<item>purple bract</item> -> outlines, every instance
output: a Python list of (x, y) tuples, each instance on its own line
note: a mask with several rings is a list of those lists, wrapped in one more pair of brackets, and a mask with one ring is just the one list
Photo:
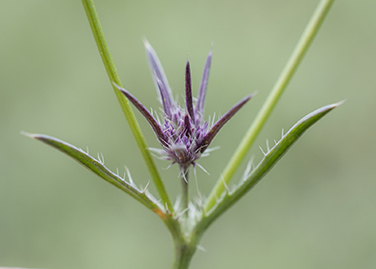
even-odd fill
[(163, 159), (171, 161), (179, 164), (182, 175), (191, 165), (195, 166), (197, 161), (200, 157), (205, 155), (205, 152), (215, 136), (228, 120), (230, 120), (235, 114), (253, 95), (249, 95), (236, 104), (215, 123), (211, 126), (203, 120), (204, 106), (212, 55), (211, 50), (207, 58), (197, 100), (194, 107), (192, 95), (191, 74), (189, 61), (187, 61), (185, 69), (185, 108), (180, 107), (173, 98), (172, 93), (162, 66), (156, 53), (149, 43), (145, 42), (146, 53), (154, 82), (160, 97), (160, 101), (163, 106), (164, 111), (164, 115), (163, 123), (156, 119), (145, 107), (142, 103), (137, 100), (133, 95), (126, 90), (118, 86), (117, 87), (141, 113), (149, 123), (155, 134), (163, 149), (153, 149), (160, 154)]

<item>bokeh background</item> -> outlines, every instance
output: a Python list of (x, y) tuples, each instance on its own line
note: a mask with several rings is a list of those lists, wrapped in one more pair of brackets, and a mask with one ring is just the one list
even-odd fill
[[(0, 37), (0, 266), (61, 269), (132, 268), (170, 268), (173, 257), (171, 238), (167, 230), (158, 218), (125, 194), (100, 179), (61, 153), (39, 142), (21, 135), (20, 131), (50, 134), (82, 148), (89, 147), (91, 154), (103, 153), (106, 165), (113, 170), (128, 165), (137, 184), (146, 185), (149, 177), (107, 78), (80, 1), (4, 1), (0, 5)], [(306, 114), (324, 105), (346, 99), (345, 103), (309, 130), (256, 188), (211, 226), (203, 238), (202, 245), (207, 251), (197, 251), (191, 268), (376, 268), (376, 131), (375, 124), (376, 74), (376, 25), (374, 0), (343, 0), (335, 3), (310, 49), (248, 157), (262, 158), (258, 145), (265, 147), (265, 140), (280, 139), (281, 128), (287, 129)], [(200, 0), (97, 1), (96, 5), (105, 33), (124, 86), (133, 93), (149, 108), (159, 106), (145, 57), (142, 39), (146, 37), (158, 53), (175, 94), (182, 99), (184, 83), (184, 66), (188, 54), (191, 63), (194, 91), (196, 95), (207, 53), (214, 41), (212, 68), (207, 98), (206, 115), (223, 113), (244, 96), (257, 90), (258, 94), (221, 132), (212, 144), (222, 148), (199, 162), (211, 173), (197, 172), (202, 193), (208, 193), (275, 82), (318, 2), (309, 0), (237, 0), (229, 1)], [(169, 191), (174, 198), (180, 189), (175, 166), (167, 170), (160, 170)], [(152, 131), (140, 115), (136, 113), (149, 144), (158, 147)], [(157, 160), (158, 167), (166, 168), (169, 164)]]

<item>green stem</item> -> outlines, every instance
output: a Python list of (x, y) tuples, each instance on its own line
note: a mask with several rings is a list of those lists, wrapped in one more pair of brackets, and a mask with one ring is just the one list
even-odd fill
[(184, 169), (183, 173), (183, 177), (181, 178), (182, 186), (182, 194), (183, 210), (186, 210), (186, 211), (185, 215), (188, 216), (188, 212), (187, 207), (188, 209), (189, 199), (189, 183), (188, 185), (189, 177), (189, 172), (188, 167)]
[(112, 57), (101, 26), (94, 4), (93, 0), (81, 0), (85, 9), (88, 20), (104, 65), (110, 81), (125, 116), (141, 153), (158, 192), (163, 202), (163, 204), (167, 206), (170, 212), (173, 212), (173, 207), (169, 197), (166, 191), (157, 169), (151, 156), (149, 151), (147, 150), (148, 146), (133, 112), (128, 101), (112, 83), (115, 82), (117, 85), (122, 86), (120, 78), (118, 74)]
[(180, 238), (175, 238), (174, 244), (175, 248), (175, 259), (173, 264), (172, 269), (185, 269), (189, 268), (189, 265), (195, 252), (196, 251), (198, 242), (197, 237), (193, 237), (189, 238), (179, 237)]
[(267, 99), (250, 127), (224, 170), (222, 174), (222, 178), (218, 180), (211, 192), (205, 205), (205, 212), (209, 211), (216, 203), (217, 197), (220, 197), (225, 188), (223, 181), (228, 184), (243, 160), (271, 113), (297, 68), (324, 19), (334, 1), (335, 0), (321, 0), (306, 28), (303, 33), (290, 58), (279, 77)]
[(180, 246), (176, 246), (175, 253), (175, 260), (172, 267), (174, 269), (185, 269), (189, 268), (189, 265), (192, 258), (195, 252), (195, 250), (190, 249), (188, 245), (178, 245)]

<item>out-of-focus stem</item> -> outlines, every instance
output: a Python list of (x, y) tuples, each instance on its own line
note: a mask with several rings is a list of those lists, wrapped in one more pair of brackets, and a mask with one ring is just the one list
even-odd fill
[(217, 197), (220, 197), (225, 188), (224, 182), (228, 184), (243, 160), (267, 120), (297, 68), (307, 50), (330, 8), (334, 1), (335, 0), (321, 0), (305, 29), (290, 58), (264, 104), (233, 155), (222, 173), (222, 178), (218, 180), (211, 192), (205, 205), (205, 212), (209, 211), (216, 203)]

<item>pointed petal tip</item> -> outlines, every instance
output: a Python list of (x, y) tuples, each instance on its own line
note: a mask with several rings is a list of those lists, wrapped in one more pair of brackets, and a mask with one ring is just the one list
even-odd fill
[(257, 90), (255, 91), (249, 95), (252, 97), (253, 97), (258, 94), (258, 91)]
[(121, 90), (119, 91), (126, 90), (120, 86), (115, 82), (113, 80), (112, 85), (118, 89), (119, 90)]
[(205, 136), (201, 142), (197, 145), (197, 149), (199, 149), (202, 154), (207, 148), (210, 144), (211, 142), (223, 126), (241, 109), (251, 98), (255, 94), (251, 94), (245, 97), (236, 104), (220, 118), (217, 121), (211, 128), (210, 130)]
[(119, 89), (125, 96), (136, 108), (144, 117), (146, 119), (156, 135), (158, 140), (159, 140), (162, 145), (166, 146), (166, 139), (161, 126), (149, 111), (138, 99), (129, 92), (123, 88), (119, 88)]
[(150, 42), (146, 39), (148, 38), (144, 37), (142, 39), (144, 46), (147, 50), (151, 50), (149, 49), (153, 47), (151, 45)]
[(129, 99), (129, 96), (133, 96), (129, 93), (131, 92), (129, 92), (123, 88), (115, 84), (113, 85), (123, 94)]
[(258, 94), (258, 91), (257, 90), (253, 92), (245, 97), (244, 99), (248, 99), (248, 100), (252, 98)]
[(119, 89), (122, 94), (123, 94), (129, 101), (131, 96), (132, 97), (135, 99), (137, 99), (126, 90), (124, 89)]
[(116, 84), (115, 82), (111, 83), (121, 92), (129, 99), (129, 96), (134, 98), (136, 99), (130, 92)]
[(150, 44), (145, 36), (142, 37), (142, 41), (146, 47), (146, 45), (150, 45)]
[(244, 105), (246, 103), (258, 93), (257, 91), (254, 92), (246, 96), (235, 105), (236, 106), (240, 104)]
[(244, 98), (243, 99), (247, 102), (254, 96), (251, 94), (249, 95)]
[(212, 57), (214, 45), (214, 41), (212, 41), (210, 50), (209, 51), (207, 58), (209, 59), (210, 62)]
[(239, 104), (244, 104), (246, 103), (257, 94), (257, 92), (253, 92), (255, 93), (252, 93), (246, 96), (241, 100), (237, 103)]

